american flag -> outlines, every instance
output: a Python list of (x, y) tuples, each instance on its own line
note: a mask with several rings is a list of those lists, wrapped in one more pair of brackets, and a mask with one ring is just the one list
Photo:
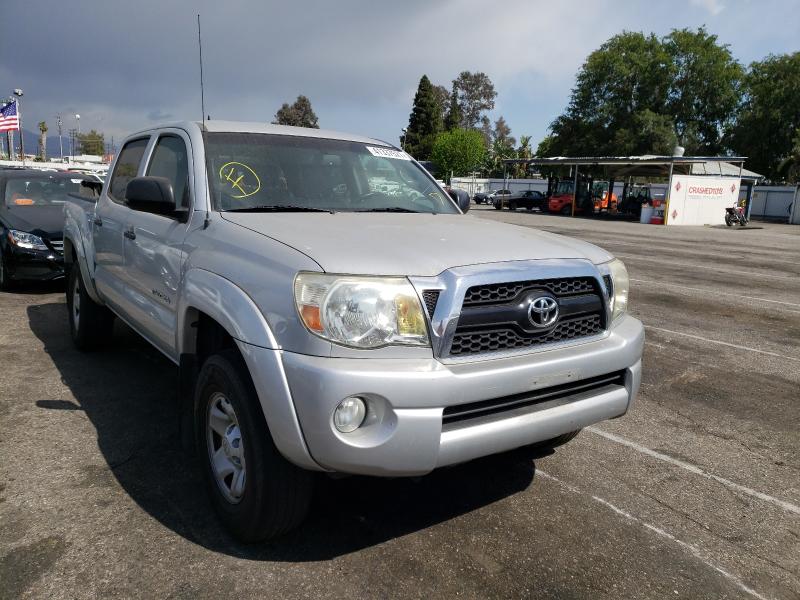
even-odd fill
[(17, 104), (15, 100), (7, 103), (0, 108), (0, 133), (12, 130), (19, 130), (19, 118), (17, 110)]

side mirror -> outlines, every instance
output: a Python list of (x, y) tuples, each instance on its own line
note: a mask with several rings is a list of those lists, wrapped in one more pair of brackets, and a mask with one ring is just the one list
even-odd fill
[(133, 210), (163, 215), (173, 214), (176, 210), (176, 206), (171, 182), (167, 178), (159, 177), (144, 176), (131, 179), (126, 188), (125, 197), (127, 206)]
[(459, 189), (449, 189), (448, 193), (453, 199), (457, 204), (460, 210), (464, 213), (468, 212), (470, 208), (471, 203), (469, 195), (466, 191)]

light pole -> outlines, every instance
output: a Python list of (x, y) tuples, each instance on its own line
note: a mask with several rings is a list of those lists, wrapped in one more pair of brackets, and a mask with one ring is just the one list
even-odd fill
[(401, 129), (402, 134), (401, 139), (402, 139), (401, 148), (404, 152), (405, 150), (405, 145), (407, 129), (403, 128), (404, 129)]
[(23, 90), (18, 88), (13, 90), (13, 94), (17, 97), (17, 114), (19, 123), (20, 139), (20, 146), (21, 156), (23, 167), (25, 166), (24, 134), (21, 111), (21, 104), (20, 100), (23, 95)]
[[(77, 133), (76, 137), (78, 138), (78, 145), (80, 145), (80, 114), (75, 114), (76, 125), (77, 129)], [(76, 150), (73, 146), (73, 158)]]

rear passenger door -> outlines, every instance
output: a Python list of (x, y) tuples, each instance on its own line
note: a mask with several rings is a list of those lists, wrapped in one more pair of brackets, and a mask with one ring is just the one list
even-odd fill
[(130, 210), (123, 237), (125, 269), (128, 282), (128, 303), (133, 324), (154, 344), (177, 361), (176, 344), (178, 295), (186, 252), (183, 245), (189, 227), (194, 187), (190, 140), (184, 131), (171, 129), (160, 131), (147, 155), (144, 175), (162, 177), (170, 181), (179, 211), (172, 215), (162, 215)]
[(125, 280), (123, 253), (123, 227), (128, 218), (129, 209), (125, 205), (125, 194), (128, 182), (140, 174), (144, 155), (150, 140), (150, 135), (128, 141), (120, 151), (107, 185), (97, 204), (93, 222), (91, 223), (95, 253), (94, 278), (98, 291), (105, 301), (121, 313), (126, 313), (128, 309), (125, 302)]

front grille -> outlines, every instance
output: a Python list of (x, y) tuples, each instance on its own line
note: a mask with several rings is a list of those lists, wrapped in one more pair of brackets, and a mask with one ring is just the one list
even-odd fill
[(423, 298), (429, 317), (433, 316), (441, 291), (439, 290), (426, 290), (422, 292)]
[[(567, 278), (534, 280), (473, 286), (467, 290), (458, 323), (448, 352), (448, 356), (462, 356), (539, 346), (601, 334), (606, 325), (604, 294), (599, 281), (592, 277)], [(528, 306), (537, 296), (548, 293), (555, 297), (559, 310), (559, 317), (555, 324), (545, 328), (539, 328), (529, 319)]]
[(603, 375), (498, 398), (445, 407), (443, 414), (443, 429), (452, 429), (454, 423), (458, 423), (455, 427), (473, 424), (475, 420), (482, 421), (489, 420), (498, 416), (508, 417), (511, 411), (518, 412), (544, 409), (578, 400), (609, 386), (625, 386), (625, 371), (621, 370)]
[(450, 355), (470, 354), (526, 347), (573, 339), (598, 334), (603, 330), (601, 315), (596, 314), (588, 316), (560, 322), (549, 332), (543, 335), (535, 337), (524, 337), (511, 329), (499, 329), (490, 331), (471, 333), (456, 333), (450, 351)]
[(465, 296), (463, 307), (503, 302), (512, 299), (524, 289), (533, 287), (546, 289), (556, 296), (590, 293), (595, 291), (595, 283), (593, 278), (589, 277), (581, 278), (568, 278), (526, 281), (497, 284), (490, 284), (470, 287)]

